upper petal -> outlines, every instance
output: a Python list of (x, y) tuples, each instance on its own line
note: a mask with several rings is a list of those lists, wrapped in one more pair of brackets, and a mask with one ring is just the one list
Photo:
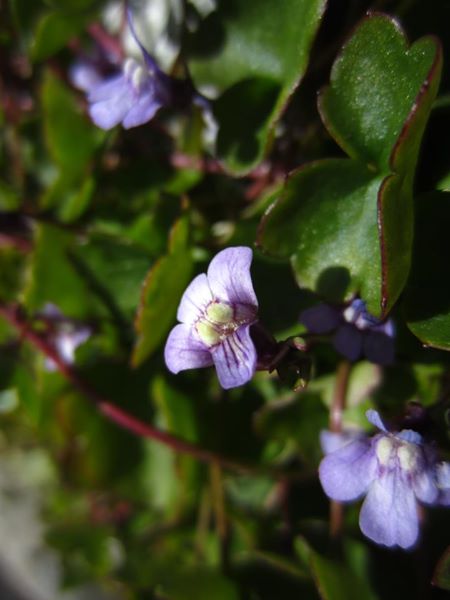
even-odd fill
[(311, 333), (318, 334), (325, 334), (330, 332), (337, 328), (342, 319), (341, 312), (336, 308), (324, 303), (323, 303), (304, 310), (300, 315), (300, 322), (304, 324)]
[(212, 349), (212, 355), (217, 372), (220, 384), (224, 389), (228, 389), (242, 385), (248, 382), (252, 377), (256, 369), (257, 357), (256, 349), (250, 335), (250, 325), (244, 325)]
[(363, 333), (357, 329), (354, 325), (348, 324), (340, 326), (334, 335), (333, 344), (337, 351), (351, 361), (357, 360), (361, 356), (363, 341)]
[(417, 504), (413, 490), (398, 468), (392, 471), (387, 471), (372, 483), (361, 510), (359, 522), (362, 532), (376, 543), (388, 546), (399, 546), (403, 548), (409, 548), (416, 543), (419, 531), (418, 524)]
[(230, 247), (218, 253), (212, 260), (209, 266), (207, 274), (210, 286), (213, 293), (216, 298), (233, 303), (247, 304), (256, 307), (259, 305), (254, 291), (250, 273), (250, 267), (252, 260), (252, 250), (247, 247)]
[(213, 361), (210, 353), (200, 341), (193, 337), (190, 327), (183, 324), (179, 324), (174, 327), (170, 333), (165, 348), (164, 355), (167, 368), (175, 374), (182, 370), (205, 367), (212, 365)]
[(373, 425), (382, 431), (386, 432), (387, 434), (387, 429), (385, 425), (378, 412), (379, 411), (373, 410), (375, 409), (370, 409), (366, 411), (365, 415), (368, 421)]
[(214, 299), (210, 288), (206, 274), (202, 273), (195, 277), (193, 281), (189, 285), (182, 296), (177, 313), (177, 317), (180, 322), (189, 324), (195, 322), (203, 313), (207, 305)]
[(377, 461), (375, 454), (372, 449), (370, 439), (362, 438), (353, 441), (326, 456), (322, 461), (319, 467), (319, 476), (323, 489), (328, 496), (336, 500), (343, 501), (353, 500), (365, 493), (376, 474)]
[(346, 430), (342, 432), (334, 432), (327, 430), (322, 430), (320, 433), (320, 442), (322, 450), (325, 454), (329, 454), (338, 450), (356, 439), (364, 437), (363, 433), (359, 431)]

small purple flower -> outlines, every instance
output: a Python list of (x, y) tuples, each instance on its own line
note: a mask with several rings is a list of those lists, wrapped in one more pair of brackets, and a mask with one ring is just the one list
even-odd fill
[(182, 370), (215, 365), (220, 384), (225, 390), (245, 384), (253, 377), (257, 363), (257, 353), (250, 334), (250, 326), (256, 322), (258, 306), (250, 275), (250, 267), (252, 259), (252, 250), (246, 247), (232, 247), (219, 252), (210, 263), (207, 274), (200, 274), (193, 280), (184, 293), (179, 306), (177, 316), (180, 323), (172, 329), (165, 347), (165, 362), (170, 372), (177, 373)]
[(353, 501), (366, 494), (359, 521), (362, 533), (380, 545), (410, 548), (416, 543), (419, 533), (418, 501), (430, 505), (450, 505), (450, 463), (438, 462), (434, 448), (424, 443), (421, 435), (412, 430), (406, 429), (399, 432), (388, 432), (377, 411), (369, 410), (366, 414), (369, 421), (382, 431), (371, 438), (361, 435), (348, 437), (339, 443), (325, 436), (325, 450), (331, 450), (322, 461), (319, 468), (319, 477), (325, 493), (331, 498), (338, 501)]
[(372, 362), (384, 365), (388, 365), (394, 362), (394, 327), (392, 319), (381, 321), (367, 312), (364, 301), (360, 299), (355, 299), (348, 306), (341, 308), (325, 304), (320, 304), (303, 311), (300, 316), (300, 320), (308, 329), (312, 333), (321, 335), (334, 332), (333, 339), (333, 344), (337, 351), (350, 360), (354, 361), (363, 356)]
[(95, 68), (94, 63), (90, 63), (85, 60), (75, 65), (71, 71), (71, 77), (73, 84), (86, 92), (89, 105), (89, 114), (96, 125), (103, 129), (108, 130), (120, 123), (127, 129), (141, 125), (151, 120), (159, 109), (164, 106), (176, 103), (181, 103), (188, 98), (192, 97), (192, 86), (190, 81), (178, 81), (168, 76), (160, 70), (154, 59), (146, 50), (137, 37), (129, 12), (128, 21), (132, 34), (142, 53), (143, 63), (128, 57), (118, 72), (105, 78)]

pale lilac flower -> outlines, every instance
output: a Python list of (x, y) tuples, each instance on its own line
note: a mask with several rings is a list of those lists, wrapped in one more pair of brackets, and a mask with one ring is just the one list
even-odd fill
[(348, 305), (344, 307), (338, 307), (326, 304), (320, 304), (303, 311), (300, 316), (300, 321), (308, 328), (309, 332), (320, 335), (333, 333), (333, 344), (337, 351), (353, 362), (363, 356), (372, 362), (384, 365), (392, 364), (394, 360), (394, 325), (391, 319), (381, 321), (367, 312), (364, 301), (360, 299), (355, 299)]
[(190, 80), (180, 81), (166, 75), (158, 66), (153, 58), (146, 50), (137, 37), (130, 14), (128, 20), (131, 32), (142, 53), (142, 61), (138, 61), (133, 58), (127, 58), (123, 65), (115, 74), (105, 77), (95, 68), (95, 64), (85, 60), (72, 67), (71, 76), (73, 84), (86, 92), (89, 105), (89, 114), (96, 125), (101, 128), (107, 130), (121, 123), (126, 129), (138, 126), (150, 121), (161, 107), (171, 105), (184, 105), (193, 99), (193, 88)]
[(340, 442), (326, 440), (327, 449), (331, 450), (322, 461), (319, 468), (319, 477), (325, 492), (332, 499), (343, 502), (355, 500), (366, 494), (359, 521), (362, 532), (369, 538), (379, 544), (391, 547), (411, 548), (416, 543), (419, 533), (418, 501), (430, 505), (450, 505), (450, 463), (438, 462), (436, 453), (433, 447), (425, 443), (421, 435), (413, 430), (405, 429), (399, 432), (391, 432), (387, 430), (378, 413), (370, 409), (366, 414), (369, 421), (381, 431), (371, 438), (366, 436), (347, 437)]
[(257, 321), (258, 302), (254, 292), (250, 274), (252, 255), (251, 249), (246, 247), (232, 247), (219, 252), (210, 263), (207, 274), (200, 274), (193, 280), (184, 293), (179, 306), (177, 316), (180, 323), (172, 329), (165, 347), (165, 361), (169, 370), (174, 373), (184, 370), (215, 365), (220, 384), (225, 389), (236, 387), (244, 384), (250, 380), (255, 371), (257, 363), (257, 354), (254, 343), (250, 335), (250, 326)]

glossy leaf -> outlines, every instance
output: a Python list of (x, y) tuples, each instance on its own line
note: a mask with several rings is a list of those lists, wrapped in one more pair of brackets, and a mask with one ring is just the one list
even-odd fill
[(190, 280), (193, 270), (193, 260), (187, 242), (187, 218), (182, 218), (173, 228), (169, 246), (169, 253), (157, 261), (149, 271), (143, 285), (140, 303), (134, 327), (139, 335), (132, 355), (132, 365), (138, 366), (155, 351), (162, 342), (175, 320), (177, 308), (182, 295)]
[(397, 299), (405, 284), (410, 265), (413, 231), (412, 184), (420, 141), (438, 87), (441, 64), (441, 52), (438, 42), (432, 38), (424, 38), (408, 49), (402, 32), (394, 21), (384, 15), (372, 15), (363, 20), (343, 49), (333, 68), (330, 86), (323, 92), (319, 103), (323, 120), (330, 132), (353, 159), (312, 162), (292, 174), (278, 200), (269, 210), (262, 223), (259, 242), (267, 252), (285, 259), (290, 255), (299, 284), (312, 289), (330, 300), (348, 300), (353, 294), (360, 294), (367, 303), (368, 311), (377, 316), (387, 313)]
[[(195, 82), (199, 85), (211, 85), (221, 91), (228, 90), (220, 100), (218, 112), (220, 130), (218, 150), (227, 167), (234, 173), (245, 173), (261, 160), (268, 146), (271, 133), (289, 99), (305, 72), (308, 62), (310, 49), (325, 8), (325, 0), (287, 0), (281, 3), (271, 0), (261, 0), (257, 2), (235, 1), (222, 3), (202, 22), (198, 31), (188, 39), (189, 65)], [(246, 108), (250, 96), (255, 98), (256, 92), (260, 94), (257, 107), (249, 122), (245, 122)], [(231, 131), (229, 127), (229, 119), (233, 115), (235, 120)], [(247, 147), (244, 151), (235, 151), (243, 145)], [(251, 139), (251, 144), (247, 146), (246, 138)]]

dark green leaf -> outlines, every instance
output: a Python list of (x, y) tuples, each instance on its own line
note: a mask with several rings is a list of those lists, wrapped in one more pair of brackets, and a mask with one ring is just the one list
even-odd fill
[(54, 161), (63, 172), (66, 178), (70, 175), (76, 179), (84, 174), (96, 148), (103, 137), (103, 133), (91, 124), (78, 108), (73, 95), (63, 83), (51, 73), (47, 71), (42, 87), (42, 103), (45, 133), (48, 149)]
[(50, 12), (43, 15), (39, 20), (36, 28), (33, 42), (31, 48), (31, 56), (34, 61), (42, 61), (48, 58), (65, 46), (70, 39), (81, 32), (85, 27), (91, 15), (81, 14), (71, 14), (60, 12)]
[(88, 297), (86, 285), (76, 271), (69, 258), (69, 251), (73, 245), (73, 236), (69, 233), (54, 226), (41, 224), (37, 228), (35, 239), (35, 244), (29, 269), (27, 286), (25, 292), (25, 304), (32, 311), (42, 309), (45, 303), (50, 302), (56, 304), (63, 313), (73, 317), (84, 317), (92, 307), (93, 301)]
[[(221, 91), (232, 87), (220, 101), (219, 120), (219, 153), (230, 170), (237, 173), (243, 173), (249, 170), (260, 160), (267, 149), (271, 133), (289, 98), (305, 72), (309, 57), (309, 52), (325, 7), (325, 0), (286, 0), (280, 3), (275, 0), (261, 0), (257, 2), (237, 0), (220, 3), (218, 9), (209, 15), (189, 40), (188, 47), (190, 58), (189, 64), (196, 84), (213, 85)], [(250, 107), (249, 100), (254, 98), (259, 94), (257, 106)], [(251, 114), (250, 122), (246, 123), (246, 117)], [(230, 118), (235, 118), (230, 130)]]
[[(323, 120), (331, 134), (348, 154), (382, 171), (399, 166), (392, 163), (392, 150), (403, 136), (403, 128), (419, 109), (414, 105), (419, 99), (423, 109), (423, 96), (429, 96), (428, 87), (439, 80), (441, 54), (436, 38), (423, 38), (408, 48), (407, 40), (396, 22), (383, 14), (368, 16), (358, 27), (333, 65), (330, 84), (320, 96), (319, 104)], [(405, 149), (409, 162), (415, 163), (418, 148), (416, 144)], [(417, 131), (413, 137), (421, 138)], [(425, 80), (427, 84), (422, 89)]]
[(204, 568), (198, 568), (190, 571), (180, 572), (174, 572), (170, 580), (165, 585), (161, 586), (160, 593), (168, 600), (238, 600), (240, 596), (236, 587), (231, 581), (222, 575), (212, 570), (208, 570)]
[(297, 538), (295, 542), (295, 548), (301, 560), (309, 564), (318, 591), (322, 600), (360, 600), (363, 598), (366, 600), (373, 600), (377, 597), (372, 590), (366, 578), (361, 577), (351, 569), (348, 565), (343, 562), (329, 558), (326, 558), (312, 549), (303, 538)]
[[(262, 224), (260, 242), (264, 249), (277, 256), (291, 258), (299, 284), (312, 289), (330, 300), (347, 300), (354, 294), (361, 294), (372, 314), (382, 315), (389, 311), (404, 287), (409, 270), (413, 232), (412, 184), (419, 145), (439, 81), (441, 62), (440, 48), (436, 40), (429, 38), (421, 40), (408, 50), (403, 33), (391, 19), (382, 15), (372, 15), (363, 20), (335, 63), (332, 73), (331, 84), (322, 95), (320, 105), (323, 120), (332, 134), (353, 159), (321, 161), (307, 165), (290, 177), (281, 196), (268, 212)], [(404, 77), (404, 69), (412, 75)]]
[(175, 321), (176, 311), (182, 294), (190, 281), (193, 269), (193, 262), (189, 247), (187, 245), (187, 218), (182, 218), (174, 227), (170, 241), (169, 253), (161, 258), (149, 271), (143, 285), (140, 304), (135, 325), (138, 337), (133, 353), (132, 362), (134, 366), (138, 366), (155, 351), (162, 341)]

